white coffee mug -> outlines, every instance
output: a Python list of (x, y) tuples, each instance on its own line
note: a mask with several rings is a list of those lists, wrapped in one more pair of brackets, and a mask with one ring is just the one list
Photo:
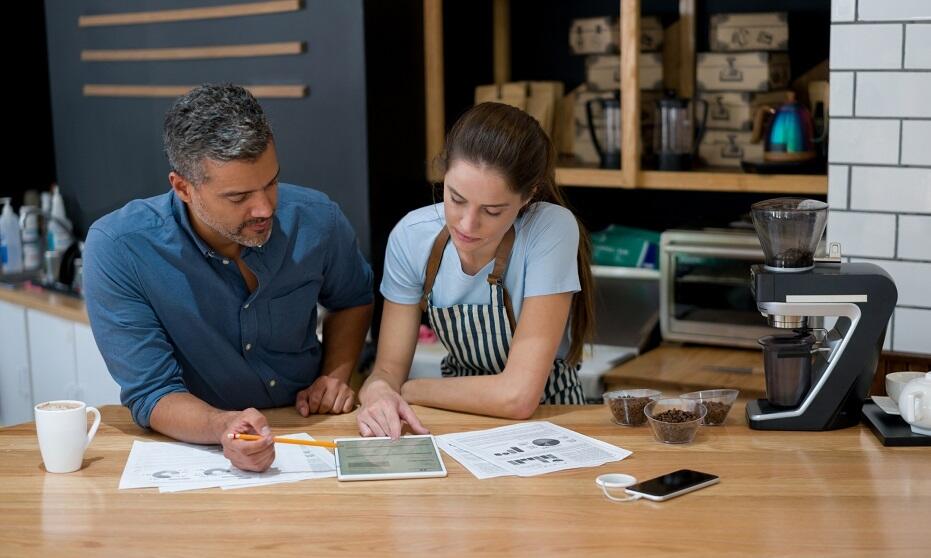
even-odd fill
[(910, 425), (913, 432), (920, 434), (931, 436), (931, 372), (927, 372), (924, 377), (915, 378), (906, 384), (899, 397), (898, 404), (902, 419)]
[[(67, 473), (80, 470), (85, 450), (97, 432), (101, 418), (99, 411), (94, 407), (88, 407), (84, 402), (72, 400), (58, 400), (38, 404), (34, 408), (36, 427), (41, 455), (47, 471), (53, 473)], [(87, 427), (87, 413), (95, 414), (94, 422), (89, 431)]]

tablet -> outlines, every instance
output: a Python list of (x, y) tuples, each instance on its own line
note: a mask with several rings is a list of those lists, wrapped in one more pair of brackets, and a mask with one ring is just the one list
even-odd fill
[(387, 437), (337, 439), (335, 452), (338, 480), (343, 481), (443, 477), (447, 476), (447, 472), (434, 439), (433, 435), (410, 435), (394, 441)]

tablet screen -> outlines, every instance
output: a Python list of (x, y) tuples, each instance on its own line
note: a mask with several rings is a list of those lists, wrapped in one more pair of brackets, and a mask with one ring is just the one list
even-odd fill
[(336, 450), (338, 479), (343, 480), (365, 480), (446, 476), (446, 471), (432, 436), (409, 436), (393, 441), (388, 438), (361, 438), (337, 440)]

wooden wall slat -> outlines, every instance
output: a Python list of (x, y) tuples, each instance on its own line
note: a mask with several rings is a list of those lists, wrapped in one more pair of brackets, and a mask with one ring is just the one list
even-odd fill
[[(83, 96), (112, 97), (179, 97), (197, 86), (191, 85), (126, 85), (104, 84), (85, 84), (83, 88)], [(306, 97), (309, 89), (307, 85), (242, 85), (257, 98), (299, 98)]]
[(195, 47), (160, 48), (146, 49), (125, 49), (81, 50), (81, 60), (87, 62), (118, 61), (151, 61), (255, 57), (300, 54), (306, 50), (304, 42), (291, 42)]
[(197, 8), (107, 14), (80, 16), (78, 20), (78, 27), (88, 27), (145, 24), (211, 19), (270, 14), (301, 10), (301, 0), (274, 0), (270, 1)]

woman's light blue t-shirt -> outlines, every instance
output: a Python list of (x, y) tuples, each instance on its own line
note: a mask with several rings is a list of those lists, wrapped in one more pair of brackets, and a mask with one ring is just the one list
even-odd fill
[[(535, 202), (515, 222), (515, 239), (505, 278), (505, 286), (511, 298), (515, 319), (519, 322), (523, 299), (528, 297), (581, 291), (577, 260), (579, 229), (574, 215), (566, 208), (546, 202)], [(390, 233), (385, 260), (384, 276), (379, 290), (386, 299), (399, 304), (418, 304), (423, 293), (427, 261), (435, 239), (445, 223), (442, 202), (409, 212)], [(464, 272), (454, 244), (451, 240), (447, 245), (433, 288), (432, 302), (435, 306), (444, 307), (462, 304), (490, 304), (490, 290), (486, 279), (494, 266), (493, 260), (472, 277)], [(557, 355), (560, 359), (568, 353), (568, 323)]]

